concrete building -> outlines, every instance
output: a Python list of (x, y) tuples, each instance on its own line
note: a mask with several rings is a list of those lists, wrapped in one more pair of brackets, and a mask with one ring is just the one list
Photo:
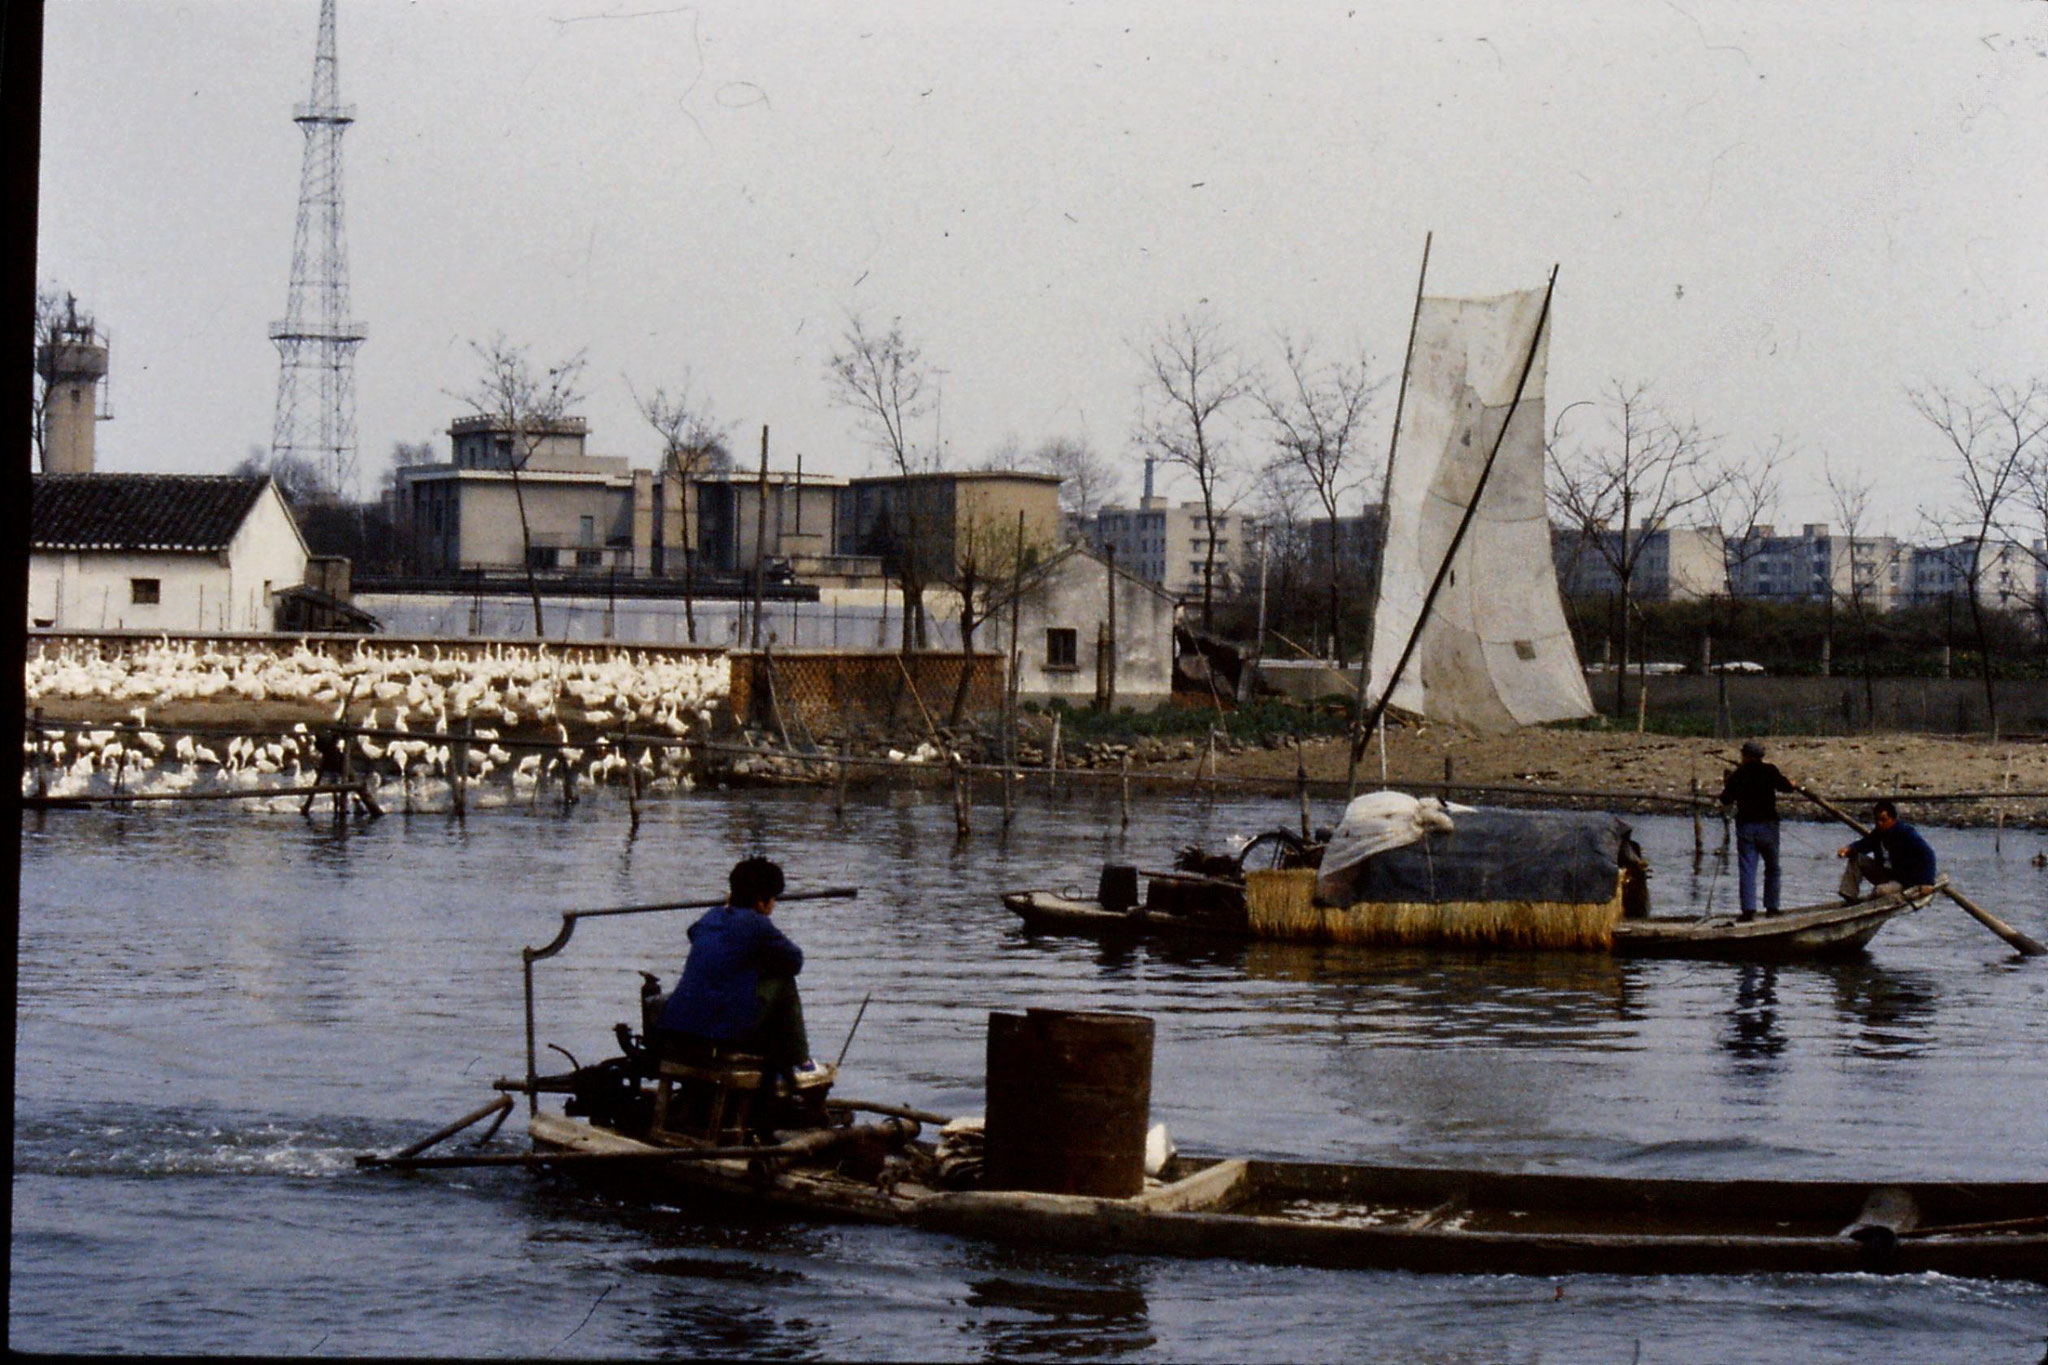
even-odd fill
[[(1113, 552), (1117, 565), (1183, 599), (1199, 598), (1203, 589), (1203, 575), (1211, 529), (1199, 501), (1174, 504), (1164, 497), (1142, 497), (1136, 507), (1105, 506), (1079, 526), (1092, 550), (1106, 557)], [(1230, 595), (1256, 582), (1257, 524), (1251, 517), (1231, 511), (1218, 511), (1212, 532), (1216, 541), (1214, 591), (1217, 596)]]
[(35, 356), (37, 374), (42, 383), (42, 405), (38, 413), (42, 451), (42, 474), (81, 475), (94, 473), (96, 424), (112, 416), (104, 404), (104, 384), (109, 368), (108, 349), (90, 316), (78, 313), (75, 297), (67, 296), (65, 316), (56, 322)]
[(750, 574), (754, 568), (758, 539), (766, 570), (826, 586), (855, 584), (878, 579), (883, 569), (878, 555), (839, 554), (839, 529), (846, 485), (842, 480), (802, 472), (800, 465), (796, 471), (768, 471), (765, 508), (760, 474), (740, 471), (700, 477), (691, 482), (688, 505), (694, 517), (692, 534), (700, 568), (727, 574)]
[(1759, 525), (1747, 539), (1729, 539), (1727, 550), (1732, 591), (1738, 596), (1769, 601), (1796, 602), (1851, 601), (1858, 595), (1872, 610), (1885, 611), (1897, 604), (1902, 589), (1904, 556), (1898, 541), (1890, 536), (1852, 538), (1833, 534), (1827, 523), (1808, 523), (1796, 534), (1780, 533), (1770, 524)]
[[(409, 568), (418, 577), (452, 577), (468, 572), (513, 575), (530, 567), (544, 574), (653, 573), (660, 527), (652, 471), (634, 471), (625, 458), (593, 456), (585, 453), (586, 425), (581, 418), (566, 418), (520, 431), (499, 417), (470, 417), (451, 424), (452, 461), (398, 469), (396, 495), (410, 545)], [(522, 535), (520, 508), (523, 502), (527, 534)]]
[(1972, 563), (1982, 564), (1977, 577), (1977, 598), (1983, 608), (1997, 610), (2030, 610), (2048, 598), (2048, 554), (2038, 541), (2033, 551), (2011, 541), (1984, 541), (1964, 540), (1940, 546), (1912, 547), (1906, 556), (1906, 596), (1917, 605), (1935, 604), (1947, 598), (1968, 599)]
[[(1168, 701), (1172, 691), (1175, 602), (1170, 594), (1079, 545), (1066, 546), (1028, 575), (1019, 608), (1019, 696), (1026, 700), (1063, 699), (1078, 706), (1093, 703), (1103, 682), (1099, 642), (1110, 632), (1110, 593), (1114, 591), (1114, 674), (1116, 706), (1145, 709)], [(1008, 651), (1008, 613), (1003, 612), (986, 638)]]
[[(686, 547), (705, 589), (753, 572), (758, 530), (765, 530), (764, 568), (806, 581), (853, 582), (880, 574), (877, 559), (839, 551), (845, 483), (797, 469), (767, 472), (766, 527), (762, 527), (761, 475), (737, 469), (684, 480), (672, 470), (635, 469), (626, 458), (588, 454), (586, 424), (582, 418), (564, 418), (523, 435), (501, 418), (471, 416), (452, 423), (450, 462), (399, 468), (393, 498), (406, 543), (412, 578), (523, 577), (529, 556), (535, 573), (550, 578), (587, 577), (682, 580)], [(515, 493), (513, 468), (531, 444), (532, 450), (519, 468)], [(520, 504), (523, 500), (528, 534), (521, 535)]]
[[(1728, 583), (1723, 537), (1717, 528), (1660, 528), (1642, 539), (1631, 582), (1631, 596), (1637, 601), (1688, 601), (1727, 593)], [(1621, 585), (1610, 556), (1620, 557), (1620, 531), (1599, 531), (1589, 540), (1583, 540), (1574, 532), (1566, 531), (1553, 535), (1561, 591), (1567, 596), (1618, 594)]]
[(840, 493), (836, 552), (842, 556), (878, 557), (886, 575), (901, 573), (910, 527), (916, 526), (917, 563), (928, 582), (947, 577), (979, 544), (1007, 544), (1015, 537), (1019, 513), (1024, 517), (1024, 545), (1051, 548), (1060, 542), (1062, 525), (1056, 475), (1010, 471), (961, 471), (851, 479)]
[(274, 628), (275, 596), (306, 581), (309, 551), (274, 481), (264, 477), (127, 474), (37, 475), (32, 494), (28, 623), (33, 627), (66, 630), (268, 631)]

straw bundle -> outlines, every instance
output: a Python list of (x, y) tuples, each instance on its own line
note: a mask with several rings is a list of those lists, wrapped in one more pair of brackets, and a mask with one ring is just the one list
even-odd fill
[(1245, 873), (1249, 928), (1255, 937), (1408, 946), (1435, 944), (1455, 946), (1608, 951), (1612, 948), (1613, 932), (1624, 911), (1619, 875), (1614, 895), (1606, 902), (1482, 901), (1357, 903), (1346, 907), (1320, 905), (1314, 901), (1314, 869), (1280, 869)]

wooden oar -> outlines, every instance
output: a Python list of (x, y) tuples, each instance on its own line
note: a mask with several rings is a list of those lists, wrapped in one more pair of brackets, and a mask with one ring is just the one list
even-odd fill
[[(2048, 947), (2008, 924), (1967, 897), (1945, 880), (1935, 883), (1935, 889), (1949, 898), (1979, 922), (1996, 934), (2022, 955), (2031, 956), (2048, 955)], [(1862, 836), (1869, 834), (1869, 829), (1839, 806), (1805, 787), (1795, 783), (1794, 790), (1814, 803)]]

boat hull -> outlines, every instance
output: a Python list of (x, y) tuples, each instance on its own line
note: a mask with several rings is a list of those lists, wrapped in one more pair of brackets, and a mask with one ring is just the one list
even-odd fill
[[(1848, 905), (1836, 904), (1798, 908), (1744, 922), (1734, 916), (1622, 919), (1613, 926), (1611, 951), (1622, 956), (1658, 956), (1757, 961), (1824, 960), (1860, 953), (1890, 918), (1922, 908), (1933, 897), (1902, 892)], [(1182, 935), (1243, 938), (1257, 936), (1245, 929), (1231, 929), (1138, 909), (1122, 914), (1105, 911), (1099, 904), (1041, 891), (1005, 892), (1003, 904), (1034, 932), (1079, 934), (1105, 938), (1151, 935)]]
[[(1847, 1181), (1694, 1181), (1180, 1157), (1142, 1194), (1123, 1199), (1000, 1191), (944, 1192), (905, 1182), (881, 1188), (822, 1167), (763, 1172), (742, 1161), (679, 1163), (634, 1177), (644, 1195), (665, 1199), (702, 1197), (781, 1214), (904, 1225), (1003, 1244), (1343, 1268), (1467, 1274), (1564, 1274), (1928, 1273), (2048, 1282), (2048, 1182), (1878, 1184)], [(535, 1149), (544, 1152), (649, 1152), (658, 1148), (545, 1113), (532, 1120)], [(1883, 1225), (1866, 1221), (1873, 1207), (1908, 1211)]]
[(1729, 915), (1682, 919), (1647, 919), (1621, 922), (1614, 932), (1613, 952), (1634, 956), (1675, 956), (1763, 961), (1821, 959), (1851, 956), (1863, 950), (1872, 938), (1891, 918), (1919, 909), (1932, 899), (1933, 892), (1922, 895), (1902, 891), (1851, 904), (1840, 903), (1791, 909), (1745, 921)]

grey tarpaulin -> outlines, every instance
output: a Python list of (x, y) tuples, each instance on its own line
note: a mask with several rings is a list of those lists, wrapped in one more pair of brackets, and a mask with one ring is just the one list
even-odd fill
[(1337, 877), (1344, 895), (1317, 898), (1331, 904), (1493, 901), (1606, 902), (1616, 895), (1620, 856), (1631, 827), (1613, 814), (1481, 809), (1456, 815), (1454, 829), (1429, 833), (1420, 841), (1373, 856)]

